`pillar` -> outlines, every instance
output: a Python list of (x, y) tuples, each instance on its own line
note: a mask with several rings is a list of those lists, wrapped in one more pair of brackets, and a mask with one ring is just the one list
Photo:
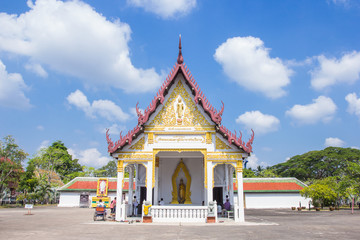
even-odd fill
[(242, 160), (241, 160), (237, 162), (236, 173), (237, 180), (238, 186), (237, 203), (237, 207), (236, 205), (237, 210), (235, 216), (235, 221), (238, 222), (243, 222), (245, 221), (244, 212), (244, 203), (243, 184), (242, 163)]
[(146, 176), (146, 185), (147, 189), (146, 200), (151, 202), (152, 205), (152, 188), (153, 182), (152, 184), (153, 172), (153, 162), (149, 161), (148, 163), (147, 161)]
[(133, 183), (134, 173), (134, 169), (133, 165), (128, 165), (129, 173), (129, 183), (128, 194), (128, 198), (129, 210), (131, 216), (133, 212), (132, 206), (133, 208)]
[(117, 200), (116, 209), (115, 220), (118, 221), (124, 221), (125, 219), (125, 212), (122, 211), (124, 210), (123, 205), (124, 203), (122, 197), (123, 187), (122, 185), (124, 177), (124, 171), (123, 162), (122, 160), (118, 160), (117, 173)]
[(224, 164), (225, 180), (225, 187), (223, 193), (224, 191), (223, 197), (225, 197), (224, 200), (224, 202), (227, 194), (229, 197), (229, 181), (230, 183), (229, 178), (229, 166), (228, 164)]
[(213, 201), (213, 166), (212, 162), (208, 161), (207, 162), (207, 180), (207, 200), (206, 204), (207, 206), (210, 201)]
[(159, 184), (159, 159), (160, 158), (156, 157), (155, 164), (155, 179), (154, 196), (154, 203), (152, 204), (157, 205), (158, 205), (159, 197), (159, 190), (158, 192)]
[(234, 169), (232, 166), (228, 168), (229, 172), (229, 194), (230, 204), (233, 205), (234, 205), (234, 196), (233, 181), (233, 173)]

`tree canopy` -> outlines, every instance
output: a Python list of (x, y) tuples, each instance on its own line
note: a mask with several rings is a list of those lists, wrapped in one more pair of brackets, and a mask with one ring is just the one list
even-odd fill
[(302, 181), (306, 181), (312, 179), (320, 179), (328, 177), (337, 176), (341, 176), (347, 174), (349, 165), (354, 167), (359, 166), (360, 160), (360, 150), (356, 149), (348, 148), (332, 147), (328, 147), (323, 150), (317, 151), (311, 151), (301, 155), (297, 155), (291, 158), (287, 161), (273, 166), (270, 168), (274, 169), (277, 174), (282, 177), (295, 177)]

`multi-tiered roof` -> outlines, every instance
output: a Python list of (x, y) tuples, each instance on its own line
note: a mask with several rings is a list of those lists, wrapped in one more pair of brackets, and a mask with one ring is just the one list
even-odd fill
[(199, 87), (187, 66), (184, 63), (182, 54), (181, 37), (179, 39), (179, 52), (177, 62), (172, 69), (170, 73), (149, 105), (145, 110), (143, 114), (136, 104), (136, 109), (138, 117), (138, 123), (136, 127), (128, 132), (124, 137), (120, 131), (120, 139), (114, 143), (110, 137), (107, 129), (106, 135), (108, 146), (108, 150), (110, 154), (122, 149), (127, 144), (131, 145), (132, 141), (138, 137), (144, 130), (144, 126), (160, 104), (163, 104), (165, 97), (168, 93), (178, 74), (182, 74), (194, 97), (195, 103), (201, 105), (204, 110), (215, 124), (215, 130), (223, 136), (229, 143), (234, 145), (248, 153), (252, 153), (252, 145), (254, 138), (254, 133), (253, 129), (251, 137), (246, 144), (242, 139), (242, 135), (241, 130), (239, 135), (230, 131), (221, 124), (223, 111), (224, 111), (224, 104), (222, 101), (222, 107), (219, 111), (212, 106), (209, 101)]

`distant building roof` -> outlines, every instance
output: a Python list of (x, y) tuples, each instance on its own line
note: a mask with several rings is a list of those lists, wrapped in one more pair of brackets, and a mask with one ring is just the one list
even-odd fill
[[(298, 192), (307, 186), (296, 178), (244, 178), (244, 193), (257, 192)], [(96, 192), (98, 177), (77, 177), (59, 189), (59, 191), (83, 191)], [(117, 182), (117, 178), (108, 178), (109, 182), (109, 192), (116, 192)], [(123, 191), (127, 192), (129, 188), (129, 184), (128, 179), (124, 179), (124, 184)], [(234, 191), (237, 191), (236, 183), (234, 178)], [(135, 189), (135, 182), (132, 188)]]

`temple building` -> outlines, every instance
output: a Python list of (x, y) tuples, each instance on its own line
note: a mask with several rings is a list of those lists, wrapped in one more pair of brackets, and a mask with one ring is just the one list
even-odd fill
[[(121, 198), (124, 190), (124, 169), (127, 168), (129, 172), (129, 187), (133, 186), (133, 178), (135, 182), (134, 194), (141, 205), (145, 203), (146, 207), (142, 206), (139, 211), (144, 210), (143, 216), (151, 216), (153, 222), (172, 222), (176, 221), (199, 222), (207, 221), (207, 217), (213, 212), (214, 201), (221, 203), (228, 197), (232, 207), (235, 221), (244, 222), (243, 165), (243, 161), (251, 155), (254, 136), (254, 131), (247, 142), (242, 141), (242, 134), (233, 133), (221, 124), (224, 110), (224, 102), (220, 110), (214, 108), (199, 87), (183, 60), (180, 37), (178, 58), (175, 65), (150, 104), (142, 113), (136, 104), (138, 119), (138, 124), (124, 136), (120, 132), (120, 139), (115, 142), (112, 141), (107, 131), (106, 136), (110, 155), (117, 160), (117, 184), (117, 196), (116, 221), (126, 220), (125, 202)], [(130, 207), (134, 198), (132, 189), (128, 190)], [(238, 196), (234, 197), (234, 176)], [(158, 204), (161, 199), (163, 204)]]

